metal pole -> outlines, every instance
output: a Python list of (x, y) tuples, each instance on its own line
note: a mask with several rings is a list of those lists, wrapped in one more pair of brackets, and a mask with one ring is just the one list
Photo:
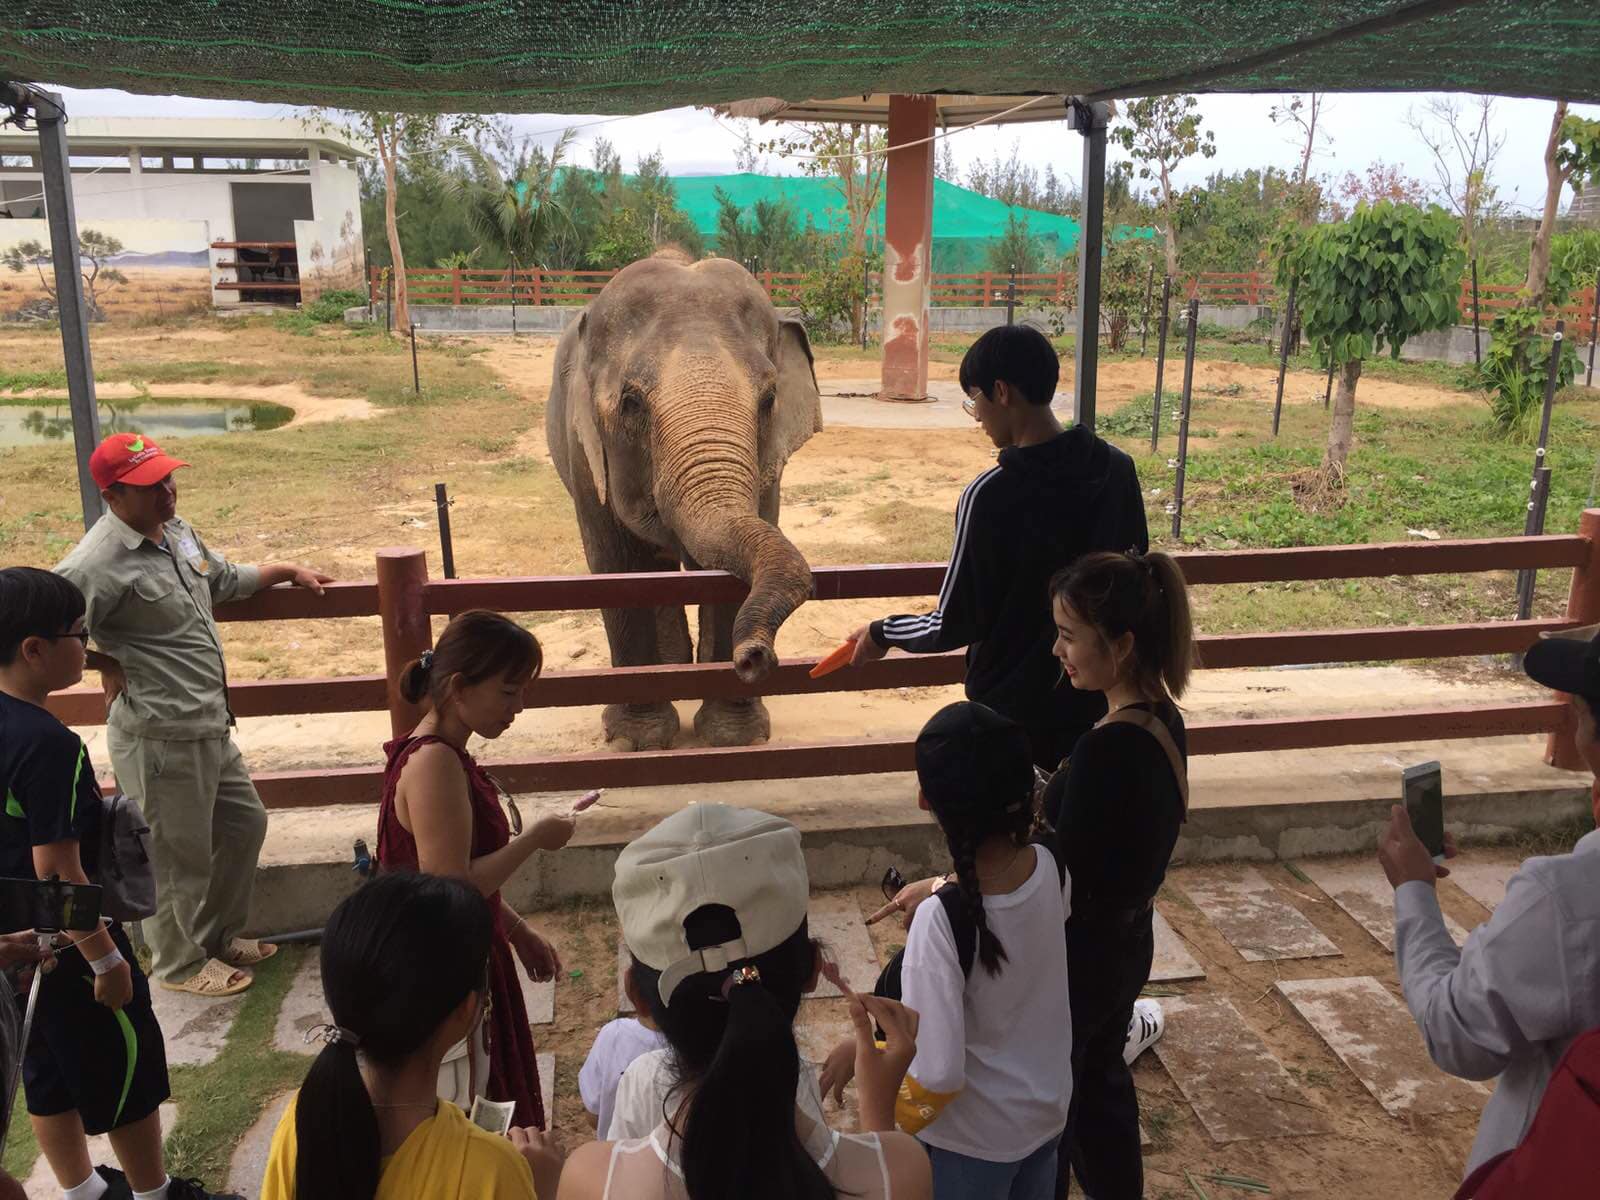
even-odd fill
[(870, 304), (870, 263), (864, 252), (862, 261), (863, 271), (863, 286), (861, 336), (861, 347), (864, 351), (869, 345), (868, 323)]
[(1481, 352), (1479, 306), (1478, 264), (1475, 256), (1471, 262), (1471, 275), (1474, 341), (1475, 365), (1481, 367)]
[(79, 491), (84, 527), (89, 529), (99, 518), (104, 508), (99, 489), (89, 470), (89, 459), (101, 440), (79, 246), (66, 131), (66, 113), (59, 94), (28, 89), (23, 95), (32, 95), (40, 145), (43, 185), (77, 463)]
[(1549, 432), (1563, 346), (1564, 330), (1564, 320), (1557, 320), (1552, 340), (1551, 354), (1548, 366), (1540, 430), (1535, 454), (1534, 471), (1536, 476), (1539, 469), (1545, 465)]
[(410, 325), (411, 356), (413, 364), (414, 386), (414, 394), (420, 397), (420, 381), (418, 365), (416, 338), (416, 328), (413, 320)]
[(1593, 386), (1596, 351), (1596, 342), (1600, 340), (1600, 271), (1597, 271), (1591, 303), (1591, 325), (1586, 386)]
[(1280, 344), (1280, 358), (1277, 379), (1275, 404), (1273, 412), (1272, 433), (1275, 439), (1279, 434), (1290, 334), (1295, 317), (1295, 303), (1298, 280), (1298, 276), (1291, 278), (1286, 304), (1283, 329)]
[(1075, 351), (1075, 423), (1092, 431), (1095, 424), (1097, 389), (1098, 344), (1103, 256), (1106, 142), (1110, 108), (1106, 103), (1087, 103), (1075, 97), (1067, 103), (1071, 126), (1083, 136), (1082, 197), (1082, 220), (1078, 281), (1079, 317)]
[(1181, 529), (1183, 514), (1187, 445), (1190, 421), (1195, 342), (1199, 302), (1197, 298), (1188, 301), (1184, 375), (1182, 394), (1172, 527), (1172, 539), (1181, 541)]
[[(1539, 536), (1543, 534), (1550, 491), (1551, 468), (1541, 467), (1536, 471), (1531, 487), (1524, 536)], [(1524, 569), (1518, 575), (1518, 620), (1527, 620), (1531, 617), (1537, 574), (1534, 569)]]
[(1154, 265), (1153, 262), (1149, 268), (1147, 276), (1147, 286), (1144, 299), (1141, 328), (1141, 348), (1140, 354), (1142, 358), (1147, 351), (1150, 311), (1153, 291)]
[(1016, 265), (1012, 264), (1010, 270), (1010, 276), (1008, 284), (1006, 311), (1006, 322), (1008, 326), (1014, 324), (1014, 313), (1016, 294)]
[(1172, 277), (1164, 274), (1162, 293), (1155, 382), (1152, 409), (1152, 425), (1151, 448), (1152, 452), (1157, 451), (1159, 435), (1165, 358), (1168, 334)]
[(1325, 389), (1324, 404), (1325, 411), (1329, 408), (1335, 368), (1335, 364), (1332, 356), (1330, 343), (1327, 349), (1329, 360)]
[(392, 334), (394, 291), (394, 272), (392, 264), (386, 273), (385, 280), (386, 299), (385, 303), (386, 311), (386, 334)]
[[(513, 338), (517, 337), (517, 262), (514, 254), (511, 258), (511, 321)], [(447, 577), (452, 577), (447, 573)]]
[(449, 510), (450, 502), (448, 498), (446, 483), (440, 482), (435, 484), (435, 498), (444, 574), (447, 579), (456, 578)]

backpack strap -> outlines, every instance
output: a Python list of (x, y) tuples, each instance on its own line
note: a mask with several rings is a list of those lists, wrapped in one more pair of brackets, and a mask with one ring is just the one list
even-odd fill
[(1186, 764), (1165, 722), (1151, 713), (1138, 708), (1124, 707), (1112, 712), (1097, 724), (1096, 728), (1115, 723), (1131, 724), (1144, 730), (1159, 743), (1167, 756), (1182, 803), (1183, 820), (1186, 821), (1189, 803), (1189, 793)]

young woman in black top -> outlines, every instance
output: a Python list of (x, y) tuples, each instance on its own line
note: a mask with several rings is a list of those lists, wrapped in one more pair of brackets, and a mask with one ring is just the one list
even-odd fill
[[(1074, 1093), (1059, 1156), (1060, 1195), (1067, 1195), (1072, 1172), (1093, 1200), (1136, 1200), (1144, 1195), (1136, 1093), (1123, 1051), (1134, 1003), (1147, 980), (1153, 958), (1152, 903), (1165, 874), (1185, 813), (1187, 748), (1183, 719), (1174, 702), (1185, 690), (1193, 663), (1193, 635), (1185, 582), (1176, 561), (1164, 554), (1099, 554), (1084, 557), (1052, 579), (1050, 590), (1058, 637), (1053, 650), (1064, 671), (1063, 686), (1105, 694), (1110, 715), (1078, 741), (1066, 765), (1052, 777), (1042, 801), (1073, 883), (1072, 911), (1067, 923), (1069, 989), (1073, 1029)], [(1177, 770), (1167, 749), (1169, 740), (1178, 756)]]

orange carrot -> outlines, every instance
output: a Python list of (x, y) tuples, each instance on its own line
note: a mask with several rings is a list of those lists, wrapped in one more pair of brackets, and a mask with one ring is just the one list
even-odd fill
[(855, 651), (856, 641), (852, 638), (831, 652), (814, 666), (809, 673), (811, 679), (817, 679), (827, 675), (849, 664)]

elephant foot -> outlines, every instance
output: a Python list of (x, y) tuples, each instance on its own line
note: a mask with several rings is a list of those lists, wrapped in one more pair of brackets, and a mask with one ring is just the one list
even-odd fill
[(696, 713), (694, 725), (696, 732), (707, 745), (722, 747), (750, 745), (765, 742), (770, 738), (771, 724), (767, 708), (760, 699), (730, 701), (707, 700)]
[(679, 730), (680, 724), (675, 707), (669, 702), (653, 704), (614, 704), (605, 706), (602, 716), (604, 733), (608, 743), (619, 743), (615, 748), (630, 751), (669, 749)]

